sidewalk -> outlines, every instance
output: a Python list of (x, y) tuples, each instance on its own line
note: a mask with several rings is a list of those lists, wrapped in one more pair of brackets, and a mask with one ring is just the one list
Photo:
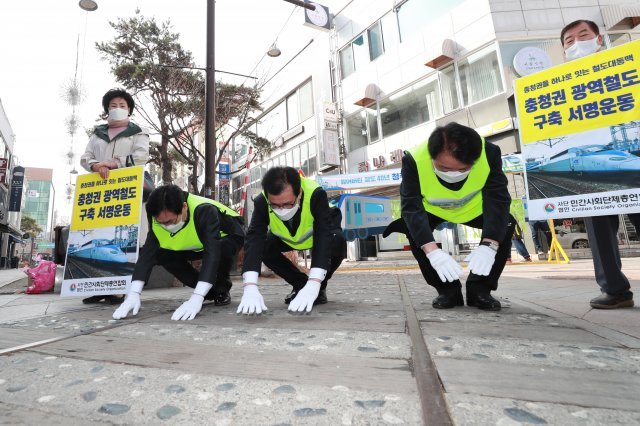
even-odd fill
[[(261, 290), (270, 311), (259, 317), (245, 317), (234, 314), (242, 292), (236, 280), (230, 307), (205, 306), (195, 321), (171, 322), (170, 315), (190, 295), (190, 288), (144, 290), (140, 315), (120, 321), (111, 320), (113, 305), (86, 306), (78, 299), (62, 299), (57, 295), (0, 294), (0, 351), (25, 345), (0, 358), (0, 419), (15, 423), (114, 424), (156, 424), (166, 421), (172, 424), (422, 424), (425, 418), (417, 378), (424, 375), (417, 367), (416, 348), (420, 342), (407, 332), (412, 316), (418, 319), (418, 336), (425, 343), (438, 376), (453, 424), (640, 424), (640, 308), (605, 311), (590, 310), (588, 300), (598, 294), (590, 260), (575, 261), (568, 265), (516, 264), (507, 266), (496, 295), (502, 299), (504, 310), (489, 313), (466, 307), (435, 311), (429, 302), (436, 294), (424, 282), (411, 258), (370, 262), (345, 262), (328, 285), (329, 304), (317, 306), (310, 315), (289, 315), (282, 300), (289, 289), (278, 279), (261, 279)], [(637, 259), (623, 259), (623, 269), (632, 282), (632, 288), (640, 293), (640, 266)]]

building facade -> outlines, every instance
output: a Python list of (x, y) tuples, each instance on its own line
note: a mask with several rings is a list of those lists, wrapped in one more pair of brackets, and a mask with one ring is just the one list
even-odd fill
[(52, 182), (53, 170), (45, 168), (26, 167), (25, 172), (26, 178), (25, 187), (26, 185), (25, 202), (22, 214), (33, 218), (42, 231), (35, 239), (34, 253), (52, 253), (54, 237), (53, 227), (54, 225), (54, 209), (55, 189)]
[[(23, 188), (12, 188), (12, 179), (14, 168), (17, 164), (16, 158), (13, 154), (15, 145), (15, 137), (7, 115), (0, 99), (0, 268), (17, 267), (16, 262), (11, 262), (16, 256), (17, 251), (23, 243), (20, 228), (20, 201), (16, 195), (11, 193), (18, 191), (22, 195)], [(11, 201), (18, 205), (11, 208)], [(13, 195), (14, 200), (10, 199)]]
[[(278, 78), (264, 86), (266, 112), (260, 119), (255, 132), (273, 141), (274, 149), (270, 157), (253, 162), (248, 185), (255, 189), (259, 187), (260, 177), (271, 165), (288, 165), (302, 168), (308, 176), (324, 173), (351, 173), (398, 168), (404, 151), (426, 140), (435, 127), (453, 121), (475, 128), (486, 140), (499, 146), (503, 154), (520, 152), (512, 82), (520, 76), (565, 61), (559, 34), (564, 25), (578, 19), (588, 19), (597, 23), (603, 33), (606, 47), (616, 46), (640, 38), (639, 11), (635, 3), (600, 0), (546, 0), (534, 1), (490, 0), (354, 0), (335, 13), (332, 32), (316, 34), (309, 49), (293, 61), (286, 71), (286, 80)], [(329, 170), (320, 155), (329, 148), (324, 132), (328, 129), (322, 109), (328, 103), (335, 105), (339, 116), (337, 132), (342, 160), (337, 168)], [(444, 237), (450, 240), (453, 253), (467, 241), (477, 237), (460, 227)], [(512, 198), (521, 198), (525, 194), (524, 181), (520, 174), (508, 174)], [(360, 192), (372, 195), (387, 195), (398, 201), (398, 186), (366, 188)], [(398, 249), (405, 245), (395, 234), (386, 241), (379, 239), (379, 249)], [(233, 201), (238, 202), (243, 178), (239, 176), (233, 181)], [(530, 47), (541, 53), (538, 58), (527, 54)]]

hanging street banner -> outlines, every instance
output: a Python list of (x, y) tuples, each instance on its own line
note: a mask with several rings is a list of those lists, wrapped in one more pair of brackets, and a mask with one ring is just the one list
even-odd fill
[(125, 294), (128, 289), (138, 254), (139, 227), (142, 209), (143, 166), (111, 170), (108, 179), (102, 179), (98, 173), (85, 174), (77, 177), (75, 194), (61, 294), (62, 297), (88, 297), (96, 295)]
[[(360, 189), (376, 187), (391, 186), (400, 185), (402, 178), (400, 168), (393, 168), (368, 172), (345, 174), (318, 175), (315, 181), (327, 191), (336, 191)], [(522, 157), (520, 154), (508, 154), (502, 156), (502, 168), (504, 173), (522, 173), (524, 169)]]
[(638, 104), (640, 100), (640, 40), (628, 43), (515, 80), (516, 104), (525, 170), (529, 220), (540, 220), (631, 213), (640, 212), (640, 117)]
[(25, 172), (25, 168), (21, 166), (17, 166), (13, 168), (13, 173), (11, 183), (11, 189), (9, 206), (8, 211), (13, 212), (20, 212), (21, 210), (24, 179)]
[(317, 175), (316, 182), (326, 190), (331, 191), (346, 190), (386, 186), (390, 186), (399, 185), (401, 181), (401, 173), (399, 168), (351, 174), (331, 175)]

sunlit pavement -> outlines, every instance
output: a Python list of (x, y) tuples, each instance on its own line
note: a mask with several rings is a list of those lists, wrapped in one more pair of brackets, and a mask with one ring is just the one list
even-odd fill
[[(261, 289), (269, 310), (261, 316), (244, 317), (234, 314), (242, 292), (238, 281), (232, 290), (232, 305), (224, 307), (206, 305), (195, 321), (171, 322), (170, 315), (190, 295), (190, 289), (178, 288), (144, 291), (139, 316), (112, 321), (113, 305), (90, 306), (54, 294), (36, 295), (12, 294), (9, 284), (0, 289), (0, 346), (5, 352), (0, 358), (0, 423), (84, 424), (91, 423), (136, 424), (312, 424), (421, 424), (424, 417), (415, 375), (411, 340), (407, 331), (407, 314), (417, 317), (423, 338), (441, 381), (447, 406), (455, 424), (640, 424), (640, 308), (592, 311), (587, 301), (599, 294), (590, 260), (577, 260), (567, 265), (515, 264), (506, 267), (497, 293), (503, 304), (502, 312), (486, 312), (467, 307), (437, 311), (430, 306), (435, 292), (424, 283), (412, 258), (371, 262), (346, 262), (331, 280), (328, 290), (329, 304), (316, 306), (310, 315), (289, 315), (283, 300), (289, 289), (280, 279), (261, 279)], [(640, 289), (640, 261), (624, 258), (623, 268), (635, 289)], [(0, 270), (0, 285), (15, 282), (16, 276)], [(406, 311), (400, 290), (406, 289), (412, 309)]]

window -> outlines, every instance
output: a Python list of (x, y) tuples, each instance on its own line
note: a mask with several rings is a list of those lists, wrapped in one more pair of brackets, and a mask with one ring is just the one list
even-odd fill
[(434, 120), (438, 116), (442, 115), (442, 110), (440, 100), (440, 92), (437, 79), (433, 78), (418, 83), (399, 92), (380, 102), (380, 114), (382, 126), (382, 136), (387, 137), (428, 121)]
[(310, 80), (307, 82), (298, 89), (298, 96), (300, 109), (299, 110), (299, 114), (300, 122), (312, 116), (313, 114), (313, 102), (312, 85), (312, 81)]
[(491, 45), (483, 49), (470, 55), (466, 58), (458, 63), (459, 73), (464, 104), (467, 105), (486, 99), (503, 91), (503, 87), (499, 64), (496, 51), (495, 46)]
[(444, 113), (448, 113), (459, 108), (459, 104), (458, 93), (456, 85), (455, 72), (454, 66), (450, 65), (439, 72), (439, 78), (442, 92), (443, 108)]
[(369, 47), (369, 54), (370, 60), (373, 60), (384, 53), (383, 39), (382, 35), (382, 31), (380, 22), (378, 22), (367, 30), (368, 41)]
[(309, 175), (315, 175), (317, 171), (316, 152), (316, 142), (315, 140), (311, 140), (308, 144), (309, 154), (309, 158), (308, 162), (309, 166)]
[(341, 75), (343, 79), (352, 74), (355, 70), (355, 66), (353, 53), (353, 49), (351, 43), (344, 48), (340, 52), (340, 59)]
[(301, 167), (305, 176), (309, 175), (308, 160), (308, 150), (307, 143), (303, 143), (300, 145)]
[(299, 146), (296, 146), (290, 150), (290, 154), (292, 158), (291, 166), (297, 169), (301, 168), (300, 167), (299, 148)]
[(272, 142), (283, 133), (287, 130), (286, 113), (286, 107), (285, 102), (280, 102), (277, 106), (260, 119), (257, 128), (258, 135), (267, 139)]
[(400, 4), (401, 5), (396, 8), (401, 41), (405, 41), (411, 34), (418, 31), (428, 23), (433, 21), (444, 15), (463, 2), (465, 0), (449, 0), (445, 1), (439, 0), (408, 0)]
[(373, 143), (379, 140), (380, 136), (378, 126), (378, 111), (376, 105), (374, 105), (370, 108), (365, 109), (367, 116), (367, 125), (369, 136), (369, 143)]
[(356, 69), (366, 63), (370, 62), (368, 48), (365, 42), (365, 34), (363, 33), (354, 39), (352, 43), (353, 49), (354, 65)]
[(430, 12), (430, 3), (437, 3), (437, 2), (422, 0), (408, 0), (397, 8), (398, 25), (399, 27), (401, 41), (405, 41), (413, 33), (417, 31), (424, 26), (425, 23), (430, 21), (435, 17)]
[(384, 213), (384, 205), (382, 204), (367, 202), (365, 202), (365, 213), (370, 214), (375, 214)]
[(367, 145), (367, 135), (366, 114), (363, 109), (357, 113), (346, 118), (346, 135), (349, 146), (349, 152), (350, 152)]
[(400, 41), (397, 21), (395, 13), (389, 13), (382, 17), (380, 21), (383, 37), (383, 45), (386, 50), (392, 49), (398, 45)]
[(298, 94), (299, 93), (295, 92), (286, 98), (287, 122), (287, 128), (290, 129), (296, 126), (300, 121), (299, 117), (298, 98)]
[(631, 38), (629, 34), (625, 33), (619, 33), (617, 34), (610, 34), (608, 35), (610, 46), (611, 47), (615, 47), (626, 43), (631, 41)]
[(288, 150), (285, 154), (285, 165), (291, 167), (295, 167), (295, 165), (293, 161), (292, 151), (290, 150)]

